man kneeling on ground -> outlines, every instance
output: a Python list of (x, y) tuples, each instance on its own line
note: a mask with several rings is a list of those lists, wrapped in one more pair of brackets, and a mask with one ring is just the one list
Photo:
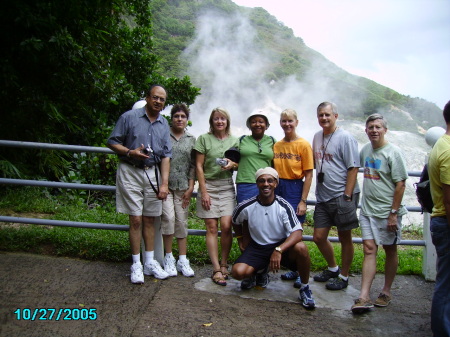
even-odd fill
[[(250, 289), (256, 285), (265, 288), (269, 282), (268, 271), (278, 272), (282, 266), (298, 272), (301, 278), (301, 287), (299, 293), (299, 298), (306, 309), (315, 309), (315, 302), (308, 284), (310, 271), (310, 256), (306, 245), (302, 240), (303, 229), (293, 209), (287, 201), (274, 193), (279, 181), (279, 177), (277, 171), (269, 166), (258, 170), (255, 175), (257, 186), (259, 191), (258, 195), (240, 203), (234, 210), (232, 218), (233, 226), (242, 254), (236, 261), (232, 268), (232, 277), (238, 280), (242, 280), (241, 289)], [(250, 240), (243, 240), (242, 222), (248, 221)], [(249, 241), (248, 247), (242, 246), (245, 241)]]

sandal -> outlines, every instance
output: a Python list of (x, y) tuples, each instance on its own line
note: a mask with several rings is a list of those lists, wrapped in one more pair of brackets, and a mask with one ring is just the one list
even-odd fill
[(221, 277), (215, 275), (218, 273), (222, 273), (221, 270), (215, 270), (217, 271), (213, 271), (213, 273), (211, 277), (212, 281), (216, 284), (222, 286), (226, 286), (227, 284), (223, 276), (223, 273)]
[(225, 280), (228, 280), (229, 278), (228, 264), (224, 263), (226, 264), (220, 264), (221, 269), (221, 271), (223, 267), (224, 268), (226, 269), (225, 272), (223, 271), (222, 270), (222, 274)]

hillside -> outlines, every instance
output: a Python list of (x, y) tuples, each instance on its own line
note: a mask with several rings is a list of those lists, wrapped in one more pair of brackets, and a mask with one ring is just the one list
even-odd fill
[[(418, 98), (402, 95), (369, 79), (350, 74), (328, 60), (324, 56), (305, 45), (301, 37), (294, 36), (293, 31), (263, 9), (241, 7), (228, 0), (152, 0), (154, 53), (160, 57), (159, 64), (160, 72), (168, 76), (190, 76), (194, 85), (199, 86), (203, 92), (194, 105), (201, 111), (208, 110), (215, 105), (224, 105), (245, 115), (252, 110), (284, 107), (288, 106), (309, 112), (306, 118), (310, 117), (318, 103), (325, 100), (333, 101), (341, 108), (340, 117), (362, 121), (371, 113), (380, 112), (386, 115), (393, 129), (422, 133), (431, 126), (442, 125), (441, 110), (434, 104)], [(295, 93), (286, 93), (295, 87)], [(223, 96), (222, 92), (228, 92), (228, 96)]]

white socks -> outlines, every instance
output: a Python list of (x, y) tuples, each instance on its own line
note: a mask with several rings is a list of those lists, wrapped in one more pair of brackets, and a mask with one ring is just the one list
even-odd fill
[(144, 252), (145, 256), (145, 262), (147, 263), (151, 262), (154, 258), (154, 251), (146, 251)]
[(132, 253), (132, 259), (134, 265), (134, 263), (138, 263), (142, 262), (140, 260), (140, 254), (133, 255)]
[(338, 277), (344, 280), (344, 281), (348, 281), (348, 276), (346, 277), (341, 274), (340, 273)]

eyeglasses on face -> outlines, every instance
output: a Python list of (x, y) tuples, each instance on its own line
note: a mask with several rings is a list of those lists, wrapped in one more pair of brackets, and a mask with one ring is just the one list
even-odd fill
[(163, 103), (167, 100), (165, 98), (153, 95), (151, 98), (155, 101), (161, 101), (159, 102)]
[(277, 181), (275, 180), (277, 179), (270, 178), (266, 179), (262, 178), (258, 178), (257, 183), (259, 184), (263, 184), (267, 182), (268, 184), (272, 184)]

